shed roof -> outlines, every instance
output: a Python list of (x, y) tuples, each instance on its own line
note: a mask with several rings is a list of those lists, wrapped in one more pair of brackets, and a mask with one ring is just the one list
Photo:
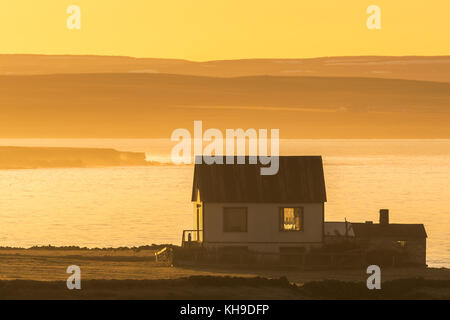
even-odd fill
[(349, 222), (325, 222), (324, 225), (324, 232), (325, 236), (343, 236), (354, 237), (355, 235), (352, 226), (353, 225)]
[(381, 224), (361, 223), (352, 223), (352, 227), (356, 237), (364, 238), (385, 237), (394, 237), (400, 240), (410, 238), (428, 238), (423, 224), (389, 224), (385, 225)]
[(201, 200), (205, 202), (254, 203), (315, 203), (326, 202), (326, 195), (322, 157), (318, 156), (279, 156), (279, 172), (275, 175), (260, 175), (261, 164), (248, 164), (248, 156), (244, 164), (237, 164), (235, 159), (234, 164), (226, 164), (224, 159), (224, 164), (213, 164), (209, 165), (204, 163), (195, 165), (192, 195), (192, 201), (197, 201), (197, 187), (200, 191)]

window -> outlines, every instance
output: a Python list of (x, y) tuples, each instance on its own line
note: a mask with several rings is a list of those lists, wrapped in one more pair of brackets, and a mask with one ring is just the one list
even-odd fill
[(401, 240), (402, 241), (397, 241), (397, 244), (402, 248), (406, 248), (407, 246), (407, 241)]
[(303, 230), (303, 208), (301, 207), (297, 207), (295, 208), (280, 208), (280, 231), (299, 231)]
[(224, 207), (224, 232), (247, 232), (247, 207)]

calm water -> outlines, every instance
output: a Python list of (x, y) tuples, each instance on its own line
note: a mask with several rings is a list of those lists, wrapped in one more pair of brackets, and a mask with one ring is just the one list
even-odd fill
[[(0, 170), (0, 246), (65, 245), (75, 245), (93, 247), (116, 246), (133, 246), (157, 243), (180, 243), (182, 230), (192, 228), (192, 214), (190, 196), (193, 170), (191, 166), (179, 167), (168, 165), (153, 167), (70, 169)], [(346, 218), (351, 221), (377, 220), (379, 208), (390, 208), (392, 223), (425, 223), (428, 235), (428, 265), (450, 267), (450, 140), (290, 140), (281, 142), (281, 154), (319, 154), (324, 156), (328, 201), (326, 205), (326, 220), (342, 221)], [(0, 139), (0, 145), (95, 147), (111, 147), (125, 151), (146, 151), (150, 160), (168, 161), (171, 144), (168, 140), (46, 140), (12, 140)]]

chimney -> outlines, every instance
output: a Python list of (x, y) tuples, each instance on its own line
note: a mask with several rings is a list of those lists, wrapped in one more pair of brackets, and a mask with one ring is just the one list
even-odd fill
[(389, 223), (389, 210), (387, 209), (382, 209), (380, 210), (379, 223), (381, 225), (388, 225)]

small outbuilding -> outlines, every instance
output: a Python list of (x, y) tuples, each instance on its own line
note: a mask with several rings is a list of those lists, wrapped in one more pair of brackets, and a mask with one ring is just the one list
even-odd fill
[[(389, 211), (383, 208), (380, 212), (380, 220), (378, 224), (368, 221), (364, 223), (351, 223), (355, 239), (367, 252), (375, 254), (373, 259), (378, 261), (395, 259), (394, 260), (385, 262), (400, 265), (411, 265), (426, 266), (426, 244), (427, 234), (423, 224), (395, 224), (389, 223)], [(390, 257), (385, 259), (386, 253), (390, 253)]]
[(389, 210), (383, 208), (380, 212), (380, 219), (378, 224), (371, 221), (367, 221), (363, 223), (337, 222), (325, 222), (325, 244), (333, 246), (342, 245), (359, 250), (366, 258), (368, 263), (383, 265), (407, 265), (426, 266), (426, 244), (427, 234), (423, 224), (396, 224), (389, 223)]

